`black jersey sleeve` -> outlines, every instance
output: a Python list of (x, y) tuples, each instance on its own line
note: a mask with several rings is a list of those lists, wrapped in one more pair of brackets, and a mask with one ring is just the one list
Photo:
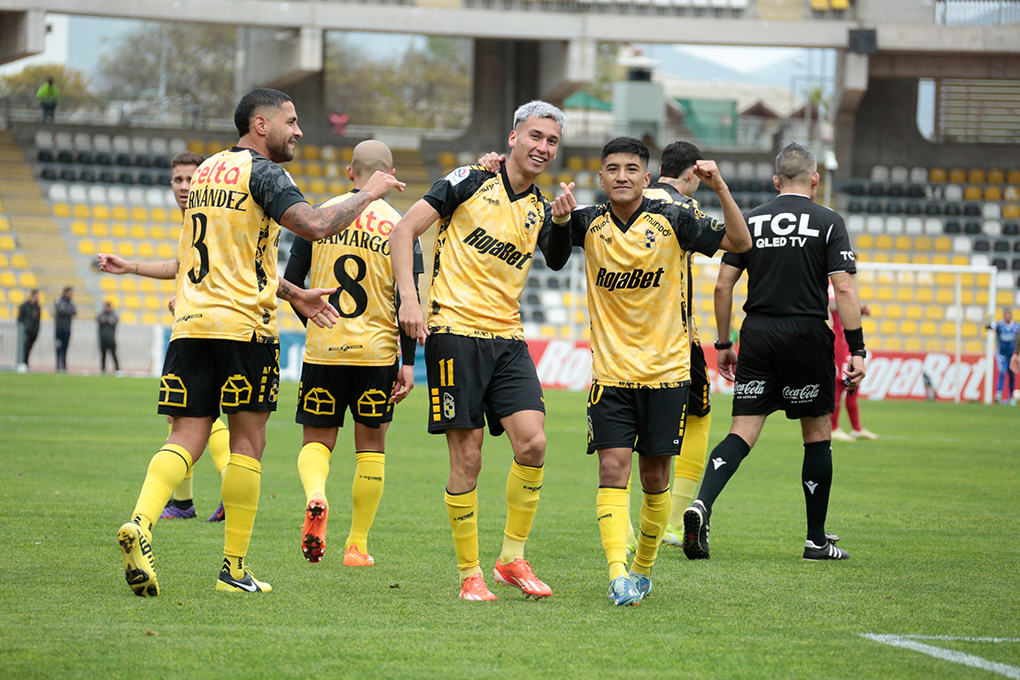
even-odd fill
[(832, 212), (834, 219), (828, 230), (827, 238), (827, 273), (844, 272), (851, 274), (856, 273), (855, 255), (852, 248), (843, 218), (837, 213)]
[(413, 245), (413, 275), (414, 273), (417, 281), (417, 275), (424, 273), (424, 267), (423, 252), (420, 239), (415, 238)]
[[(312, 257), (312, 245), (310, 241), (300, 237), (296, 237), (290, 252), (283, 278), (290, 283), (300, 287), (304, 287), (306, 278), (310, 270)], [(291, 304), (292, 309), (303, 325), (307, 325), (307, 319)]]
[(682, 249), (688, 252), (697, 252), (711, 257), (718, 249), (722, 239), (725, 235), (725, 225), (689, 203), (669, 203), (661, 202), (664, 206), (660, 206), (673, 224), (678, 241)]
[(471, 197), (483, 183), (496, 175), (481, 166), (474, 165), (457, 168), (436, 182), (423, 198), (443, 217), (448, 217), (461, 204)]
[(290, 176), (281, 166), (263, 157), (255, 152), (251, 152), (253, 156), (249, 187), (250, 185), (252, 200), (257, 204), (274, 220), (279, 222), (284, 212), (294, 204), (307, 201)]

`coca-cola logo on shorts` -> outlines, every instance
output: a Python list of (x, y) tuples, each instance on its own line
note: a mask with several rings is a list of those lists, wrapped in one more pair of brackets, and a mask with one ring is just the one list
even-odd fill
[(733, 393), (735, 398), (759, 396), (764, 393), (765, 385), (765, 380), (753, 380), (742, 383), (738, 383), (734, 384)]
[(782, 393), (784, 398), (794, 403), (800, 403), (807, 402), (817, 397), (820, 391), (820, 384), (813, 384), (797, 388), (793, 388), (788, 386), (784, 388)]

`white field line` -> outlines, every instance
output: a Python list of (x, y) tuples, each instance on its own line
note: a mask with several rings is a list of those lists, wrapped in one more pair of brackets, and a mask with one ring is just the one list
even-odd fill
[(919, 652), (940, 659), (996, 673), (1012, 679), (1020, 680), (1020, 667), (990, 661), (974, 655), (921, 643), (916, 640), (959, 641), (975, 642), (1010, 643), (1020, 642), (1020, 638), (990, 638), (906, 635), (861, 634), (862, 637), (884, 644)]

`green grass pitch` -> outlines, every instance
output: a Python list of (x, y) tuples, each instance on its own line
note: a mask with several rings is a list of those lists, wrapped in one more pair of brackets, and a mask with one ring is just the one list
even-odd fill
[[(210, 460), (200, 460), (194, 473), (199, 520), (160, 522), (153, 537), (162, 596), (139, 599), (126, 588), (115, 533), (132, 510), (149, 458), (166, 437), (165, 421), (155, 414), (157, 380), (0, 373), (0, 677), (9, 678), (699, 678), (1020, 678), (1020, 459), (1016, 450), (1020, 409), (969, 404), (862, 402), (863, 422), (883, 439), (834, 446), (835, 475), (828, 524), (852, 557), (845, 563), (808, 563), (801, 559), (804, 526), (799, 427), (778, 414), (770, 419), (759, 443), (715, 505), (711, 561), (689, 562), (678, 549), (663, 547), (653, 573), (655, 591), (640, 607), (616, 609), (606, 598), (607, 572), (595, 520), (596, 460), (585, 455), (585, 393), (548, 392), (547, 465), (541, 504), (526, 555), (554, 594), (539, 603), (494, 583), (489, 570), (498, 553), (505, 514), (504, 490), (511, 454), (506, 438), (486, 438), (479, 490), (481, 558), (498, 603), (462, 602), (443, 496), (448, 464), (444, 439), (425, 433), (426, 391), (421, 384), (397, 411), (387, 446), (386, 489), (369, 543), (377, 565), (363, 570), (342, 567), (342, 549), (349, 522), (353, 457), (351, 427), (341, 432), (328, 486), (332, 510), (326, 557), (317, 565), (303, 560), (299, 537), (304, 499), (295, 464), (302, 432), (293, 422), (296, 384), (283, 384), (279, 411), (269, 421), (260, 507), (248, 560), (258, 577), (274, 585), (272, 594), (252, 597), (217, 594), (213, 588), (221, 558), (222, 526), (203, 522), (218, 503), (219, 482)], [(945, 653), (940, 656), (886, 645), (861, 637), (867, 634), (953, 638), (919, 641)], [(729, 400), (716, 399), (710, 445), (723, 438), (729, 424)], [(979, 658), (985, 668), (955, 662)]]

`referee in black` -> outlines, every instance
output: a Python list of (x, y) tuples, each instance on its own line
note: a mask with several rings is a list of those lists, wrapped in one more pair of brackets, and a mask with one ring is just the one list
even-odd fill
[[(802, 481), (806, 504), (807, 536), (803, 557), (808, 560), (847, 560), (848, 552), (833, 545), (837, 537), (824, 531), (832, 477), (831, 434), (829, 415), (833, 412), (835, 388), (833, 334), (827, 324), (828, 280), (832, 281), (838, 311), (844, 322), (852, 359), (843, 379), (852, 391), (863, 381), (865, 350), (858, 295), (852, 276), (856, 272), (855, 259), (842, 216), (813, 202), (819, 181), (815, 156), (807, 147), (791, 143), (777, 156), (774, 183), (781, 195), (744, 215), (754, 243), (745, 254), (724, 254), (715, 291), (715, 312), (719, 338), (717, 342), (719, 374), (735, 383), (730, 434), (711, 452), (698, 498), (685, 512), (683, 550), (689, 559), (709, 558), (707, 535), (713, 503), (756, 442), (769, 414), (783, 409), (788, 419), (800, 419), (804, 446)], [(740, 332), (740, 360), (730, 340), (733, 288), (745, 268), (749, 277), (744, 323)]]

